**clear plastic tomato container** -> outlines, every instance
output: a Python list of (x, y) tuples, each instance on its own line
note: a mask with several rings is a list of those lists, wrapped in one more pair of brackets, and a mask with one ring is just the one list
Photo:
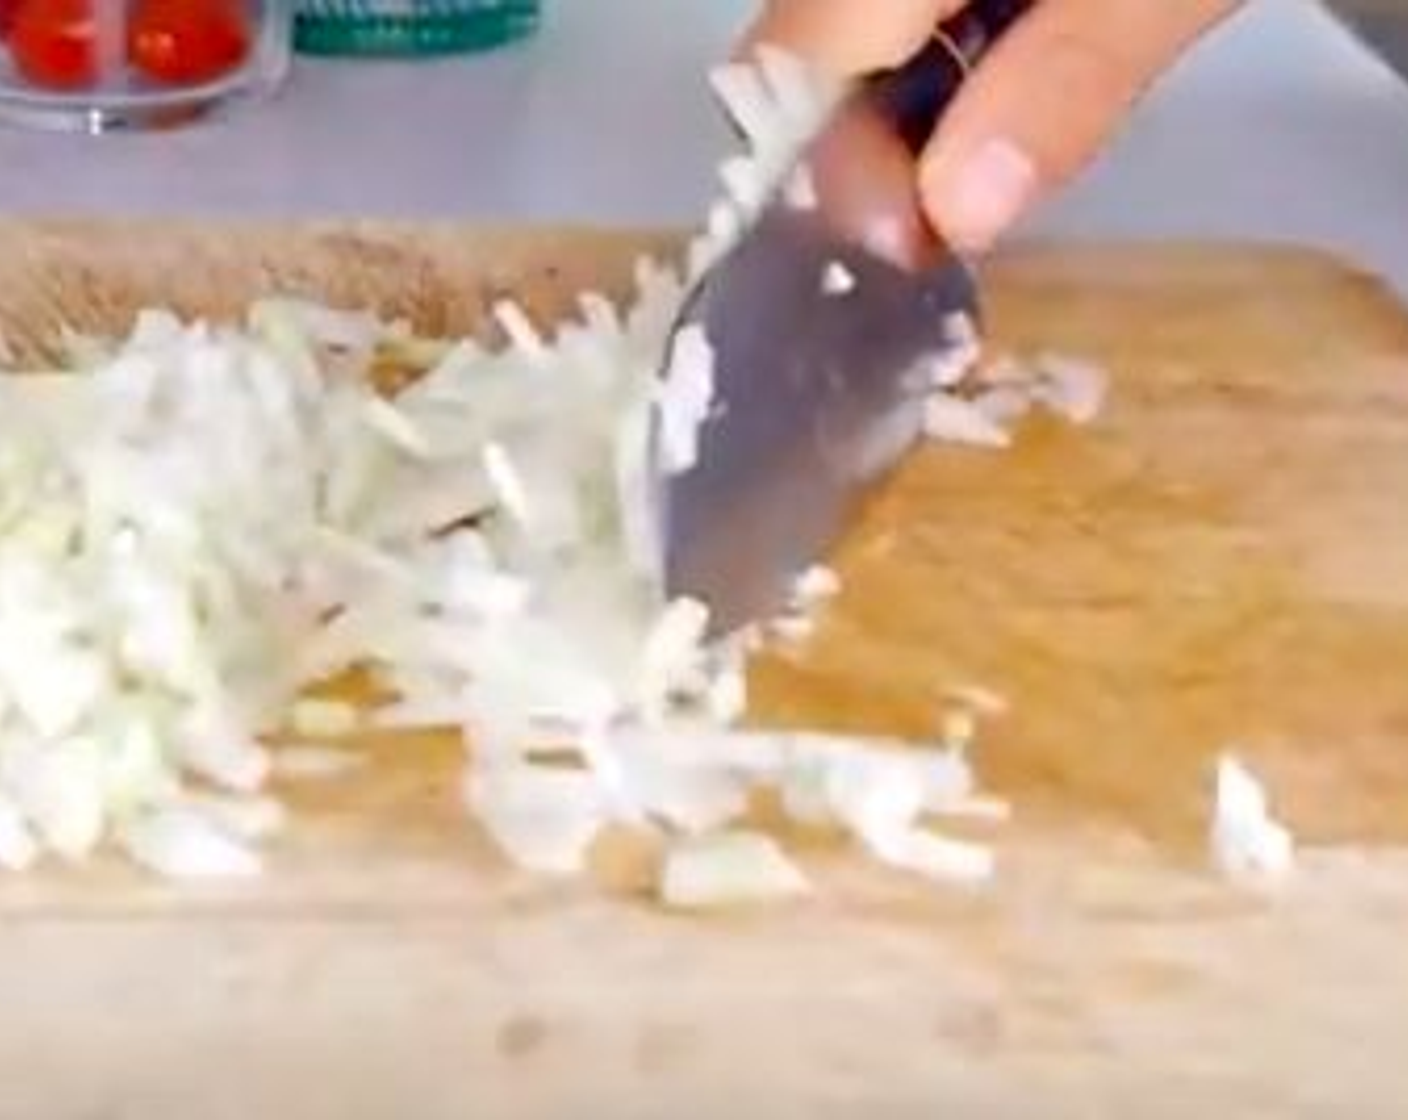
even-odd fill
[(292, 0), (0, 0), (0, 122), (86, 132), (173, 127), (242, 101), (269, 94), (280, 85), (289, 67), (292, 49)]

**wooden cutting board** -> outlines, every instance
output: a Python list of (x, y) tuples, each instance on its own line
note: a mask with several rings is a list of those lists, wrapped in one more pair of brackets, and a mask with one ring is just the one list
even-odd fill
[[(364, 743), (372, 761), (355, 775), (286, 791), (298, 812), (263, 881), (247, 887), (175, 891), (113, 862), (81, 872), (53, 870), (0, 884), (0, 1117), (167, 1117), (766, 1116), (1397, 1116), (1408, 1110), (1408, 952), (1408, 518), (1408, 319), (1378, 284), (1315, 253), (1230, 246), (1025, 250), (991, 267), (994, 322), (1001, 345), (1086, 355), (1110, 367), (1116, 385), (1109, 409), (1090, 430), (1035, 423), (1008, 455), (935, 446), (914, 456), (841, 550), (847, 589), (812, 649), (755, 667), (758, 721), (925, 734), (946, 687), (974, 681), (1007, 695), (1014, 710), (983, 739), (975, 759), (992, 788), (1016, 802), (1016, 820), (989, 832), (1003, 860), (998, 884), (977, 894), (932, 889), (815, 844), (803, 853), (820, 886), (816, 900), (786, 910), (701, 920), (672, 917), (582, 884), (550, 884), (506, 871), (456, 807), (459, 745), (436, 737)], [(618, 293), (644, 238), (570, 232), (496, 233), (376, 227), (195, 229), (57, 224), (0, 227), (0, 320), (13, 349), (37, 356), (60, 323), (114, 329), (145, 303), (230, 315), (255, 295), (282, 289), (416, 317), (428, 331), (474, 330), (492, 297), (517, 292), (546, 315), (587, 282)], [(1232, 890), (1206, 871), (1203, 849), (1210, 759), (1235, 742), (1308, 846), (1298, 878), (1270, 897)]]

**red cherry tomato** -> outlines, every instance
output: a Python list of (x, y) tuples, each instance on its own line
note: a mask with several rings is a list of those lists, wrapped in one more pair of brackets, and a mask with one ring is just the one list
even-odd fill
[(250, 50), (250, 25), (242, 0), (139, 0), (133, 12), (129, 48), (131, 63), (147, 77), (160, 83), (186, 85), (212, 81), (238, 67)]
[(0, 41), (8, 37), (13, 21), (15, 5), (15, 0), (0, 0)]
[(20, 76), (35, 85), (60, 90), (82, 89), (94, 85), (98, 79), (97, 32), (93, 0), (16, 0), (9, 29), (8, 43), (13, 64)]

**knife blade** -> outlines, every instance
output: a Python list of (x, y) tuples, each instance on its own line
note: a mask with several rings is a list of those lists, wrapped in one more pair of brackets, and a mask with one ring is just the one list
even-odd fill
[(709, 606), (713, 637), (770, 616), (785, 604), (797, 575), (828, 552), (872, 489), (887, 476), (920, 435), (930, 369), (963, 340), (954, 330), (955, 316), (977, 320), (979, 299), (968, 266), (943, 244), (922, 214), (914, 162), (936, 121), (980, 56), (1028, 7), (1030, 0), (974, 0), (901, 69), (866, 79), (845, 96), (797, 160), (814, 185), (816, 206), (800, 208), (779, 190), (733, 248), (700, 277), (682, 304), (661, 376), (667, 379), (676, 345), (701, 329), (713, 361), (712, 405), (695, 434), (699, 444), (691, 467), (670, 473), (663, 461), (658, 409), (652, 411), (651, 464), (666, 593), (671, 599), (689, 596)]

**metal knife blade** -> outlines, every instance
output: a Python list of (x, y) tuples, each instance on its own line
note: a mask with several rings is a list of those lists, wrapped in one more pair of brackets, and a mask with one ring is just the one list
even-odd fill
[[(840, 105), (799, 159), (815, 185), (818, 206), (800, 210), (779, 193), (735, 246), (701, 278), (685, 302), (674, 333), (701, 326), (715, 358), (712, 411), (700, 427), (697, 464), (681, 473), (655, 472), (667, 595), (696, 597), (710, 607), (712, 633), (718, 637), (782, 608), (797, 575), (826, 554), (874, 486), (888, 474), (920, 435), (927, 368), (955, 345), (952, 316), (978, 317), (977, 293), (967, 265), (944, 247), (922, 216), (913, 159), (976, 58), (1028, 7), (1028, 0), (976, 0), (904, 68), (863, 82)], [(844, 295), (825, 280), (828, 272), (843, 277)]]

